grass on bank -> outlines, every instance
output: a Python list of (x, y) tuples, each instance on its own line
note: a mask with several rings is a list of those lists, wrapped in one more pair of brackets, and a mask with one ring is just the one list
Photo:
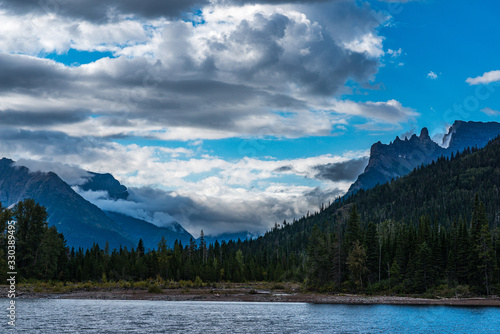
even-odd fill
[(46, 281), (30, 280), (18, 283), (17, 287), (19, 291), (37, 293), (58, 294), (62, 294), (80, 291), (103, 291), (126, 290), (146, 290), (150, 293), (163, 293), (163, 290), (172, 289), (176, 289), (181, 290), (181, 293), (189, 293), (191, 288), (196, 290), (203, 289), (213, 291), (214, 289), (221, 290), (226, 290), (231, 294), (230, 290), (239, 291), (255, 291), (259, 290), (268, 291), (277, 291), (291, 293), (300, 291), (300, 284), (296, 283), (255, 282), (235, 283), (231, 282), (209, 283), (205, 283), (197, 276), (194, 282), (190, 280), (170, 281), (166, 281), (159, 277), (142, 281), (127, 281), (123, 280), (117, 281), (109, 281), (104, 278), (100, 281), (76, 282)]
[[(100, 281), (79, 282), (41, 281), (31, 280), (18, 283), (17, 289), (26, 293), (46, 294), (63, 294), (80, 291), (105, 291), (128, 290), (144, 290), (152, 294), (161, 294), (166, 290), (173, 289), (180, 290), (181, 294), (199, 291), (206, 291), (203, 293), (216, 293), (221, 290), (228, 294), (241, 293), (257, 294), (262, 291), (285, 293), (295, 293), (299, 292), (327, 294), (338, 294), (343, 295), (353, 293), (349, 291), (339, 291), (330, 287), (323, 287), (319, 289), (310, 289), (304, 284), (289, 282), (255, 282), (235, 283), (231, 282), (205, 283), (198, 277), (193, 281), (188, 280), (174, 281), (165, 281), (161, 277), (141, 281), (108, 281), (104, 279)], [(469, 286), (465, 285), (450, 286), (443, 284), (429, 289), (421, 294), (407, 294), (396, 286), (390, 289), (382, 284), (369, 287), (359, 294), (374, 296), (399, 296), (434, 299), (445, 298), (467, 298), (480, 296), (471, 290)]]

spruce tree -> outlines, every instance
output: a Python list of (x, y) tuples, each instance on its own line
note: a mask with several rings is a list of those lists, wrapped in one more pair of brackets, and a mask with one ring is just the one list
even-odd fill
[(16, 227), (16, 255), (18, 271), (23, 278), (35, 277), (37, 273), (36, 269), (40, 255), (39, 251), (42, 239), (47, 228), (47, 214), (46, 210), (32, 199), (27, 199), (20, 202), (14, 207), (13, 216), (17, 222)]

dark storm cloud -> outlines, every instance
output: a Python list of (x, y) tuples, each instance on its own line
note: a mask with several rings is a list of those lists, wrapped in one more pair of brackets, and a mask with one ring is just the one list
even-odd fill
[(23, 152), (28, 153), (33, 156), (62, 156), (75, 154), (79, 155), (84, 159), (91, 159), (104, 158), (95, 156), (93, 149), (105, 147), (107, 144), (96, 139), (84, 137), (73, 137), (61, 132), (53, 131), (34, 131), (19, 129), (4, 128), (0, 127), (0, 151), (10, 154), (14, 154), (18, 152)]
[[(106, 22), (115, 15), (125, 14), (126, 15), (133, 15), (145, 18), (172, 17), (177, 17), (184, 12), (190, 12), (206, 5), (210, 5), (210, 0), (143, 0), (139, 1), (135, 0), (2, 0), (0, 3), (0, 8), (4, 9), (11, 13), (18, 14), (34, 13), (35, 14), (53, 14), (75, 18), (83, 19), (95, 22)], [(330, 0), (317, 0), (313, 1), (297, 0), (234, 0), (232, 1), (219, 1), (219, 3), (240, 5), (249, 4), (274, 4), (297, 3), (326, 2)]]
[[(294, 83), (306, 94), (327, 96), (336, 93), (351, 78), (361, 82), (365, 81), (378, 70), (379, 62), (365, 53), (354, 52), (343, 48), (326, 31), (307, 26), (302, 22), (294, 21), (282, 14), (275, 14), (265, 18), (262, 14), (255, 13), (251, 21), (243, 20), (232, 33), (226, 36), (224, 41), (210, 44), (212, 54), (218, 59), (217, 55), (223, 54), (229, 50), (236, 51), (237, 48), (250, 46), (255, 51), (256, 59), (241, 66), (233, 66), (232, 71), (233, 75), (253, 83), (261, 84), (266, 81), (270, 89), (283, 89), (284, 85)], [(306, 32), (311, 34), (310, 30), (314, 31), (309, 41), (303, 45), (308, 51), (304, 54), (285, 54), (285, 44), (283, 39), (286, 33), (300, 40)], [(216, 62), (217, 67), (222, 67), (225, 65)], [(354, 12), (360, 8), (349, 7)], [(269, 77), (273, 77), (275, 80), (269, 81)]]
[(229, 2), (240, 5), (249, 4), (299, 4), (314, 3), (318, 3), (329, 2), (340, 1), (338, 0), (232, 0)]
[(304, 194), (304, 196), (307, 200), (310, 206), (320, 208), (322, 205), (334, 200), (340, 196), (341, 196), (346, 192), (337, 188), (330, 190), (324, 190), (319, 187), (317, 187), (312, 190)]
[(0, 92), (5, 91), (13, 91), (17, 92), (30, 89), (32, 93), (43, 91), (55, 91), (62, 88), (67, 89), (71, 86), (70, 74), (65, 70), (63, 66), (52, 61), (21, 55), (15, 55), (0, 53)]
[(90, 116), (90, 111), (78, 109), (76, 110), (72, 110), (60, 112), (53, 112), (49, 111), (45, 112), (21, 111), (15, 110), (0, 110), (0, 125), (5, 126), (40, 126), (62, 124), (68, 124), (77, 123), (85, 120)]
[[(260, 232), (267, 230), (270, 219), (278, 219), (289, 218), (291, 211), (295, 217), (301, 213), (292, 211), (293, 203), (284, 204), (277, 199), (257, 200), (246, 201), (240, 204), (223, 205), (223, 200), (213, 198), (205, 202), (196, 201), (190, 197), (182, 196), (173, 192), (165, 191), (148, 187), (128, 188), (130, 194), (127, 201), (118, 201), (96, 200), (92, 203), (106, 210), (127, 214), (141, 219), (148, 218), (147, 220), (157, 225), (167, 225), (165, 217), (170, 217), (187, 228), (198, 232), (203, 228), (205, 233), (214, 234), (229, 232), (241, 232), (245, 231)], [(218, 201), (221, 203), (213, 203)]]
[(251, 114), (267, 114), (267, 109), (300, 109), (308, 106), (304, 102), (282, 94), (275, 94), (247, 86), (214, 81), (198, 80), (200, 81), (171, 81), (162, 85), (157, 89), (158, 95), (152, 94), (145, 100), (140, 102), (141, 110), (130, 111), (128, 118), (148, 119), (153, 123), (168, 124), (172, 126), (200, 126), (215, 129), (223, 129), (230, 130), (235, 127), (235, 122), (244, 118)]
[[(261, 233), (267, 230), (273, 222), (281, 222), (285, 219), (290, 221), (294, 218), (298, 218), (306, 213), (296, 207), (296, 201), (284, 201), (274, 198), (253, 199), (240, 203), (235, 202), (227, 203), (217, 198), (212, 198), (203, 203), (186, 196), (180, 196), (175, 193), (147, 187), (141, 188), (129, 188), (130, 195), (127, 201), (93, 201), (96, 205), (106, 210), (118, 212), (144, 219), (145, 214), (150, 217), (149, 221), (158, 225), (162, 224), (161, 220), (154, 221), (155, 213), (164, 213), (163, 217), (171, 217), (188, 229), (196, 234), (202, 229), (207, 234), (233, 233), (249, 231), (255, 233)], [(316, 188), (304, 195), (302, 205), (307, 205), (319, 209), (322, 203), (326, 204), (344, 193), (338, 189), (327, 191)], [(136, 212), (131, 211), (132, 207)]]
[[(143, 56), (110, 58), (103, 58), (93, 63), (77, 67), (69, 67), (52, 61), (22, 55), (0, 54), (0, 93), (4, 95), (9, 114), (4, 114), (7, 123), (22, 125), (22, 119), (36, 111), (48, 115), (42, 125), (70, 124), (88, 118), (87, 112), (77, 116), (74, 112), (55, 114), (62, 109), (73, 110), (76, 106), (91, 110), (92, 114), (100, 117), (93, 120), (97, 126), (104, 126), (108, 131), (94, 132), (112, 138), (129, 135), (133, 128), (138, 126), (163, 128), (180, 127), (215, 130), (221, 133), (248, 135), (265, 134), (280, 136), (327, 135), (331, 132), (323, 126), (298, 121), (310, 117), (307, 113), (325, 109), (333, 111), (324, 101), (341, 94), (347, 81), (353, 79), (361, 84), (369, 81), (378, 69), (379, 61), (371, 55), (346, 49), (345, 45), (335, 37), (336, 31), (347, 30), (344, 26), (332, 32), (313, 21), (303, 20), (288, 12), (279, 13), (271, 12), (267, 15), (265, 11), (250, 14), (244, 19), (228, 23), (228, 28), (221, 23), (207, 23), (228, 32), (218, 36), (203, 37), (203, 45), (193, 44), (191, 37), (200, 34), (197, 27), (180, 21), (171, 22), (165, 26), (153, 60)], [(354, 4), (346, 5), (341, 1), (330, 6), (341, 9), (346, 16), (359, 14), (354, 21), (361, 26), (369, 18), (358, 13), (368, 11)], [(126, 8), (132, 4), (126, 1), (120, 5), (112, 1), (105, 4)], [(75, 1), (66, 1), (60, 6), (78, 6)], [(378, 111), (373, 108), (362, 114), (369, 117)], [(20, 1), (18, 6), (27, 6), (35, 2)], [(26, 95), (27, 99), (16, 99), (12, 94)], [(349, 115), (349, 110), (339, 111), (335, 109), (336, 113)], [(291, 117), (281, 117), (281, 111), (290, 113)], [(0, 4), (12, 4), (12, 2), (0, 0)], [(259, 120), (265, 116), (269, 125)], [(195, 55), (199, 47), (203, 54)], [(35, 101), (41, 96), (43, 103)]]
[(210, 3), (206, 0), (143, 0), (139, 1), (135, 0), (4, 0), (0, 2), (0, 7), (16, 14), (23, 14), (30, 13), (43, 14), (47, 13), (83, 19), (96, 22), (105, 21), (114, 14), (124, 14), (135, 15), (147, 18), (168, 17), (178, 16), (180, 13)]
[[(218, 234), (228, 232), (243, 232), (248, 231), (256, 233), (260, 233), (267, 230), (272, 222), (277, 221), (290, 220), (298, 218), (304, 214), (293, 201), (283, 201), (276, 198), (267, 198), (248, 200), (240, 203), (236, 201), (229, 204), (217, 198), (212, 198), (204, 202), (197, 201), (192, 198), (161, 190), (147, 187), (129, 189), (130, 193), (129, 199), (139, 205), (136, 207), (151, 213), (158, 212), (164, 212), (189, 229), (197, 232), (202, 229), (208, 234)], [(338, 189), (327, 191), (316, 188), (304, 195), (304, 204), (319, 208), (321, 204), (333, 200), (344, 192)], [(114, 211), (131, 214), (127, 211), (130, 206), (129, 202), (113, 203)], [(100, 206), (100, 202), (95, 204)]]
[(353, 181), (362, 173), (368, 162), (368, 158), (360, 158), (338, 163), (332, 163), (324, 165), (318, 165), (313, 168), (318, 171), (315, 177), (319, 179), (332, 181), (336, 182), (343, 181)]
[(80, 185), (89, 180), (87, 179), (93, 175), (77, 166), (71, 166), (57, 162), (50, 161), (40, 161), (25, 159), (21, 159), (15, 162), (15, 166), (24, 166), (29, 168), (31, 172), (41, 171), (42, 172), (55, 172), (62, 179), (71, 186), (76, 185)]
[(285, 166), (282, 166), (276, 169), (275, 172), (288, 172), (293, 170), (293, 166), (289, 165)]

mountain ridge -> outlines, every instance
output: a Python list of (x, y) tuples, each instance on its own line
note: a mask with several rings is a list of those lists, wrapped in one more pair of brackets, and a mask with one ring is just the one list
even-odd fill
[[(164, 227), (159, 227), (145, 221), (131, 217), (112, 215), (108, 214), (94, 204), (85, 199), (55, 173), (51, 172), (30, 171), (27, 167), (14, 165), (14, 161), (3, 157), (0, 161), (0, 202), (5, 206), (9, 207), (24, 199), (31, 198), (47, 209), (49, 225), (53, 225), (65, 235), (68, 246), (90, 248), (95, 242), (103, 248), (107, 241), (112, 248), (119, 248), (120, 246), (135, 247), (140, 238), (155, 236), (153, 239), (143, 240), (148, 246), (156, 245), (161, 238), (162, 233), (169, 237), (169, 243), (173, 243), (174, 237), (185, 242), (192, 236), (178, 224), (177, 231)], [(110, 197), (119, 198), (126, 187), (122, 185), (110, 174), (101, 174), (93, 173), (94, 177), (98, 176), (99, 182), (90, 183), (87, 189), (94, 189), (109, 192), (105, 185), (112, 185)], [(148, 233), (142, 234), (140, 230), (131, 228), (130, 218), (138, 226), (142, 226)], [(129, 219), (128, 223), (122, 223), (123, 219)], [(100, 182), (104, 178), (100, 175), (104, 175), (105, 182)], [(118, 195), (114, 190), (119, 189)], [(156, 232), (151, 234), (151, 230)]]
[(442, 145), (450, 144), (446, 148), (439, 145), (430, 138), (428, 129), (426, 127), (422, 128), (420, 135), (413, 134), (410, 138), (400, 139), (398, 135), (394, 140), (388, 144), (383, 144), (379, 141), (371, 146), (369, 162), (363, 173), (359, 175), (355, 182), (351, 185), (345, 196), (349, 196), (362, 189), (368, 189), (372, 188), (378, 184), (383, 184), (396, 178), (406, 175), (417, 167), (428, 164), (442, 156), (448, 157), (457, 152), (463, 150), (468, 147), (473, 147), (482, 148), (492, 139), (500, 134), (500, 123), (494, 122), (475, 122), (471, 121), (467, 122), (457, 120), (449, 129), (447, 134), (443, 137)]

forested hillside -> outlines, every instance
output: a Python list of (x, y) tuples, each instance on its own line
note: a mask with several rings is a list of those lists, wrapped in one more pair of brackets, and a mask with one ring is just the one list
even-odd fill
[[(283, 222), (258, 239), (207, 244), (202, 236), (198, 245), (193, 239), (188, 246), (177, 242), (171, 250), (163, 239), (154, 250), (146, 250), (141, 240), (136, 248), (104, 249), (95, 246), (88, 250), (65, 249), (64, 255), (46, 265), (42, 257), (22, 254), (24, 268), (21, 273), (25, 279), (31, 278), (79, 281), (96, 280), (140, 280), (157, 277), (169, 280), (236, 281), (302, 281), (305, 288), (329, 292), (418, 293), (444, 291), (448, 294), (494, 294), (500, 291), (500, 232), (499, 228), (500, 142), (498, 137), (483, 149), (468, 149), (449, 158), (441, 158), (427, 166), (419, 167), (408, 175), (394, 181), (334, 202), (329, 206), (293, 222)], [(32, 243), (30, 250), (36, 254), (60, 254), (62, 236), (45, 227), (43, 237), (31, 242), (18, 222), (18, 244)], [(40, 210), (32, 203), (21, 203), (12, 211), (3, 209), (2, 222), (10, 215), (19, 221), (27, 206)], [(5, 234), (1, 240), (5, 249)], [(52, 245), (59, 250), (52, 253)], [(19, 205), (25, 205), (20, 212)]]

